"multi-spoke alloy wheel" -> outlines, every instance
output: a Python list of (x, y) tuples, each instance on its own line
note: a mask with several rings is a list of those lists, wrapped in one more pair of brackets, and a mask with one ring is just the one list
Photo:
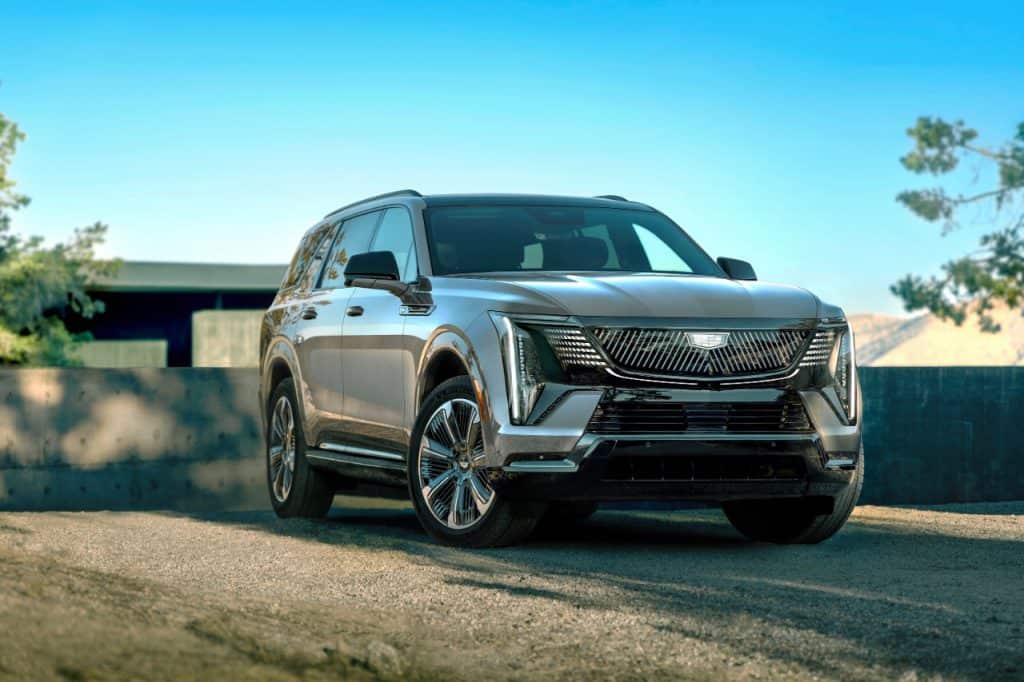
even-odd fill
[(325, 516), (332, 504), (337, 480), (328, 473), (314, 469), (306, 457), (306, 443), (294, 384), (291, 378), (285, 378), (279, 382), (270, 395), (265, 423), (267, 480), (271, 504), (276, 514), (281, 517), (294, 517), (317, 518)]
[(281, 503), (286, 502), (291, 491), (295, 473), (296, 444), (295, 433), (295, 421), (291, 404), (287, 396), (281, 396), (275, 404), (272, 412), (269, 445), (269, 469), (272, 493), (277, 501)]
[(435, 410), (429, 419), (420, 442), (418, 462), (419, 482), (425, 504), (435, 519), (450, 530), (463, 530), (471, 528), (485, 518), (495, 499), (495, 493), (481, 468), (485, 460), (483, 443), (480, 431), (480, 415), (478, 407), (469, 399), (455, 398), (445, 402)]
[(492, 459), (485, 455), (478, 392), (469, 376), (457, 376), (443, 382), (432, 390), (423, 401), (413, 429), (407, 463), (409, 491), (418, 519), (428, 533), (439, 542), (455, 546), (480, 548), (511, 545), (525, 539), (535, 527), (546, 506), (543, 502), (502, 495), (486, 466)]

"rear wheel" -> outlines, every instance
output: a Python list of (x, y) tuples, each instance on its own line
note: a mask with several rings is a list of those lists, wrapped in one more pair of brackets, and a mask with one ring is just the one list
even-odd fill
[(534, 528), (544, 509), (543, 504), (503, 499), (492, 487), (487, 476), (479, 408), (469, 377), (452, 378), (439, 386), (425, 399), (413, 431), (408, 459), (410, 496), (421, 524), (433, 538), (445, 544), (468, 547), (488, 547), (514, 544), (526, 538)]
[(740, 501), (723, 504), (723, 510), (730, 521), (737, 530), (752, 540), (788, 544), (816, 544), (833, 536), (846, 522), (857, 503), (863, 485), (864, 456), (862, 447), (852, 480), (845, 490), (835, 498), (832, 513), (818, 515), (806, 500), (797, 499)]
[(267, 450), (267, 482), (273, 509), (279, 517), (322, 517), (327, 514), (334, 498), (334, 490), (328, 475), (311, 467), (305, 455), (306, 446), (301, 425), (298, 420), (298, 413), (293, 381), (289, 378), (281, 381), (275, 388), (271, 396), (266, 438)]

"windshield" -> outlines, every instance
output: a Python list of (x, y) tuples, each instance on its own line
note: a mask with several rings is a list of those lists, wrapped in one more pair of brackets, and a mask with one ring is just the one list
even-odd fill
[(546, 205), (435, 206), (427, 209), (425, 219), (434, 273), (438, 275), (518, 271), (565, 271), (691, 274), (721, 276), (722, 272), (710, 257), (676, 225), (659, 213), (637, 210)]

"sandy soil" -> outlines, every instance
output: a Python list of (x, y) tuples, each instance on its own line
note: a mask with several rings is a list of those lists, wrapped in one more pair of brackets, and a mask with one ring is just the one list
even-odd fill
[(280, 521), (264, 512), (187, 515), (164, 513), (0, 513), (0, 679), (321, 679), (469, 678), (760, 679), (1024, 679), (1024, 503), (920, 508), (861, 507), (841, 534), (820, 546), (782, 547), (745, 543), (716, 510), (662, 513), (602, 512), (580, 527), (548, 533), (519, 548), (468, 552), (436, 546), (425, 537), (408, 508), (368, 508), (368, 502), (338, 499), (351, 505), (322, 522)]
[(1000, 333), (994, 334), (982, 331), (973, 310), (963, 324), (958, 327), (953, 321), (943, 321), (930, 314), (914, 315), (909, 317), (867, 313), (850, 315), (849, 320), (856, 334), (858, 364), (862, 366), (995, 366), (1024, 365), (1024, 318), (1018, 309), (999, 304), (991, 311), (992, 319), (1001, 326)]

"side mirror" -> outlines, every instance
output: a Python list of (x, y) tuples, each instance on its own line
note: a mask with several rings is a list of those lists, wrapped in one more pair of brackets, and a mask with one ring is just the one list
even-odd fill
[(400, 296), (406, 292), (409, 286), (401, 282), (396, 260), (393, 253), (389, 251), (376, 251), (354, 255), (349, 259), (344, 272), (346, 286), (385, 290)]
[(717, 262), (731, 279), (737, 280), (756, 281), (757, 277), (753, 268), (749, 262), (737, 259), (724, 257), (718, 257)]

